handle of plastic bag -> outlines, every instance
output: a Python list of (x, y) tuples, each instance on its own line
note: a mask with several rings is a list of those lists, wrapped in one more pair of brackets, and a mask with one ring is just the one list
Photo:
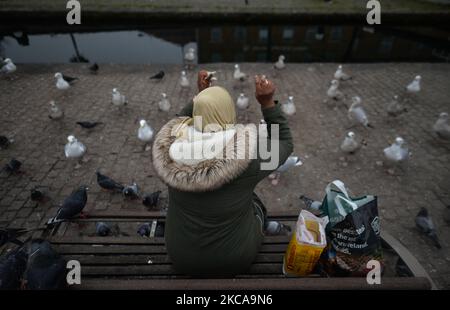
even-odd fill
[(328, 199), (331, 199), (331, 191), (334, 186), (339, 192), (340, 192), (345, 196), (343, 197), (335, 194), (334, 201), (339, 213), (343, 216), (346, 216), (347, 212), (344, 209), (341, 201), (345, 202), (352, 207), (353, 210), (356, 210), (358, 207), (356, 203), (352, 201), (347, 191), (343, 182), (339, 180), (335, 180), (328, 184), (326, 188), (326, 192)]

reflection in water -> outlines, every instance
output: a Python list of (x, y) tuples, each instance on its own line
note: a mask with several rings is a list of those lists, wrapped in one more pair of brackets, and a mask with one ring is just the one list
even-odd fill
[(191, 46), (198, 50), (198, 63), (221, 62), (274, 62), (280, 54), (285, 55), (288, 62), (367, 62), (390, 61), (450, 61), (450, 33), (448, 29), (439, 29), (427, 27), (404, 27), (374, 28), (349, 25), (282, 25), (254, 26), (222, 25), (222, 26), (135, 30), (131, 31), (98, 32), (65, 34), (29, 34), (25, 32), (0, 34), (0, 56), (9, 57), (20, 63), (55, 63), (76, 62), (121, 63), (163, 63), (182, 64), (184, 52)]

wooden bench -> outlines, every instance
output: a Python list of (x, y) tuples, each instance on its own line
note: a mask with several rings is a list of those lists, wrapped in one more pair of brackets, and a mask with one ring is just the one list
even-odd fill
[[(283, 257), (290, 239), (286, 236), (276, 236), (266, 237), (259, 254), (248, 272), (231, 279), (195, 279), (179, 274), (173, 269), (165, 247), (164, 238), (147, 238), (136, 235), (137, 228), (141, 223), (154, 221), (165, 221), (164, 213), (128, 212), (126, 215), (108, 213), (90, 214), (89, 218), (69, 223), (63, 223), (46, 237), (53, 244), (54, 248), (68, 260), (78, 260), (81, 265), (82, 284), (71, 286), (76, 289), (215, 289), (223, 290), (230, 289), (281, 289), (285, 290), (316, 289), (430, 289), (435, 287), (429, 276), (407, 249), (385, 231), (382, 234), (384, 253), (387, 265), (380, 285), (368, 285), (365, 278), (325, 278), (314, 275), (303, 278), (285, 277), (282, 273)], [(118, 224), (122, 232), (126, 232), (129, 236), (98, 237), (93, 235), (95, 231), (95, 224), (99, 221)], [(279, 212), (273, 213), (268, 217), (294, 227), (298, 214)], [(410, 270), (412, 277), (398, 277), (395, 272), (395, 264), (400, 256)]]

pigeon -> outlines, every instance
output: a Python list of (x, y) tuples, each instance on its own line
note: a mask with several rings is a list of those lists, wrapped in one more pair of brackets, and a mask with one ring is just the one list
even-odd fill
[(343, 68), (342, 65), (339, 65), (337, 70), (334, 75), (334, 79), (344, 81), (351, 79), (352, 77), (343, 72)]
[(296, 108), (293, 99), (294, 98), (293, 96), (289, 96), (287, 102), (283, 103), (281, 108), (282, 112), (288, 116), (291, 116), (295, 114), (296, 112)]
[(285, 68), (285, 62), (284, 64), (285, 56), (283, 55), (279, 55), (278, 60), (279, 61), (275, 62), (274, 67), (276, 69), (281, 70)]
[(168, 112), (170, 110), (171, 106), (170, 102), (167, 97), (167, 94), (165, 93), (161, 93), (162, 98), (158, 103), (159, 110), (166, 112)]
[(7, 149), (12, 142), (13, 144), (14, 140), (12, 139), (10, 139), (5, 136), (2, 136), (1, 134), (0, 139), (0, 149)]
[(248, 76), (244, 73), (240, 71), (240, 68), (238, 64), (235, 64), (234, 69), (235, 67), (233, 75), (234, 80), (238, 80), (239, 81), (244, 82), (247, 77)]
[(97, 125), (104, 124), (101, 122), (94, 122), (84, 121), (80, 121), (75, 123), (79, 125), (83, 128), (87, 129), (91, 129), (97, 126)]
[(64, 258), (53, 249), (48, 241), (41, 239), (36, 239), (31, 241), (28, 247), (28, 260), (26, 270), (24, 274), (24, 277), (26, 281), (26, 288), (32, 290), (52, 290), (65, 288), (67, 281), (67, 275), (68, 269), (66, 268), (67, 264)]
[(291, 228), (288, 225), (281, 223), (277, 221), (266, 221), (264, 230), (264, 234), (268, 236), (287, 235), (291, 232)]
[(99, 70), (99, 65), (96, 63), (93, 64), (93, 65), (89, 67), (89, 71), (93, 74), (97, 74)]
[(193, 48), (189, 48), (187, 52), (186, 52), (184, 56), (184, 60), (189, 63), (190, 63), (194, 62), (195, 58), (195, 49)]
[(410, 154), (408, 148), (407, 148), (403, 146), (404, 142), (404, 139), (400, 137), (397, 137), (392, 145), (384, 149), (384, 154), (387, 161), (394, 164), (404, 162), (409, 158)]
[(18, 236), (19, 237), (29, 232), (30, 230), (25, 229), (21, 228), (0, 228), (0, 247), (10, 242), (20, 246), (24, 245), (22, 241), (18, 240)]
[(14, 173), (18, 173), (22, 164), (21, 162), (13, 158), (3, 167), (3, 171), (5, 171), (9, 173), (10, 174)]
[(373, 127), (369, 122), (367, 115), (361, 103), (361, 98), (358, 96), (356, 96), (352, 98), (352, 104), (349, 109), (348, 112), (348, 116), (350, 120), (357, 124), (360, 124), (366, 127), (369, 127), (373, 128)]
[(65, 198), (61, 206), (57, 212), (56, 216), (48, 220), (47, 225), (51, 225), (60, 222), (64, 221), (69, 220), (80, 214), (84, 216), (82, 212), (86, 205), (87, 201), (87, 193), (88, 187), (83, 185), (76, 190), (72, 192), (69, 196)]
[(139, 198), (139, 189), (136, 183), (134, 181), (132, 185), (125, 186), (122, 192), (125, 197), (131, 199), (135, 199)]
[(22, 246), (13, 250), (4, 256), (0, 257), (0, 290), (16, 290), (20, 288), (22, 283), (22, 276), (26, 269), (28, 256), (25, 249)]
[(30, 197), (32, 201), (43, 201), (45, 197), (45, 196), (44, 192), (40, 190), (36, 187), (32, 189), (31, 189), (30, 193)]
[(137, 233), (142, 237), (147, 237), (151, 238), (156, 237), (164, 237), (165, 224), (163, 222), (159, 222), (155, 220), (150, 224), (151, 223), (144, 223), (138, 227)]
[(58, 120), (63, 118), (64, 117), (64, 113), (62, 109), (58, 106), (56, 105), (55, 101), (51, 100), (50, 103), (49, 113), (48, 117), (53, 120)]
[(415, 78), (410, 84), (406, 86), (406, 91), (411, 94), (418, 93), (421, 91), (421, 76), (419, 75), (415, 77)]
[(441, 249), (441, 246), (438, 238), (436, 232), (436, 228), (433, 222), (431, 217), (428, 212), (427, 208), (422, 207), (416, 217), (415, 220), (416, 225), (422, 233), (426, 234), (427, 236), (431, 238), (435, 246), (439, 249)]
[(66, 158), (75, 158), (79, 160), (79, 162), (84, 155), (85, 155), (86, 151), (86, 146), (82, 143), (77, 140), (74, 135), (71, 135), (67, 137), (68, 142), (65, 146), (65, 154)]
[(160, 71), (156, 74), (150, 77), (150, 79), (157, 80), (162, 80), (165, 75), (165, 72), (161, 70), (162, 71)]
[(436, 133), (439, 138), (446, 140), (450, 140), (450, 129), (449, 118), (448, 113), (444, 112), (442, 112), (433, 127), (433, 131)]
[(188, 88), (190, 85), (190, 83), (187, 77), (186, 71), (181, 71), (180, 84), (181, 87), (184, 88)]
[(125, 97), (125, 96), (120, 93), (117, 88), (114, 88), (112, 91), (112, 104), (118, 107), (124, 106), (128, 104), (128, 102)]
[(161, 191), (157, 191), (150, 194), (146, 195), (145, 195), (142, 202), (144, 206), (151, 208), (156, 207), (159, 201), (159, 197), (161, 193)]
[(138, 139), (143, 142), (144, 142), (144, 150), (147, 150), (147, 146), (152, 140), (154, 136), (154, 130), (149, 126), (145, 120), (141, 120), (140, 122), (140, 126), (138, 130)]
[(237, 99), (236, 104), (237, 108), (241, 110), (244, 110), (248, 108), (249, 106), (249, 99), (245, 94), (241, 93)]
[(107, 236), (111, 234), (111, 228), (104, 222), (97, 222), (96, 225), (96, 235), (99, 236), (103, 237)]
[(3, 62), (3, 66), (1, 67), (0, 72), (4, 73), (5, 74), (10, 74), (16, 71), (17, 69), (16, 65), (14, 64), (10, 58), (6, 58)]
[(323, 212), (321, 211), (322, 203), (318, 201), (316, 201), (314, 200), (305, 196), (306, 195), (302, 195), (298, 198), (301, 200), (302, 200), (306, 207), (306, 209), (316, 215), (319, 215)]
[(332, 99), (338, 101), (336, 100), (341, 100), (344, 96), (342, 92), (338, 89), (339, 85), (339, 84), (338, 80), (332, 80), (330, 88), (327, 91), (327, 96)]
[(286, 160), (276, 171), (269, 175), (269, 179), (273, 180), (271, 181), (272, 185), (276, 186), (279, 182), (280, 176), (281, 178), (281, 173), (285, 172), (291, 168), (296, 166), (300, 166), (303, 164), (299, 157), (297, 156), (289, 156)]
[(389, 116), (396, 117), (407, 111), (407, 109), (405, 108), (399, 103), (397, 95), (395, 95), (392, 100), (392, 101), (389, 102), (386, 107), (387, 113)]
[(347, 153), (352, 154), (357, 151), (359, 147), (359, 143), (355, 140), (355, 136), (354, 132), (350, 132), (352, 131), (348, 132), (345, 138), (341, 144), (340, 148), (343, 152)]
[(107, 176), (102, 174), (97, 170), (96, 172), (97, 178), (97, 182), (100, 187), (107, 190), (122, 192), (124, 188), (125, 187), (121, 184), (115, 181)]

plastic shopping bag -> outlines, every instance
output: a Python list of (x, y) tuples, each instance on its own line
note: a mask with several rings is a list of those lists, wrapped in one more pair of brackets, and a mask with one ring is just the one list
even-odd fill
[(319, 218), (306, 210), (302, 210), (300, 214), (296, 225), (296, 229), (290, 241), (284, 257), (283, 268), (284, 275), (305, 276), (311, 273), (315, 267), (320, 257), (323, 250), (326, 246), (326, 240), (325, 227), (327, 223), (327, 219)]

